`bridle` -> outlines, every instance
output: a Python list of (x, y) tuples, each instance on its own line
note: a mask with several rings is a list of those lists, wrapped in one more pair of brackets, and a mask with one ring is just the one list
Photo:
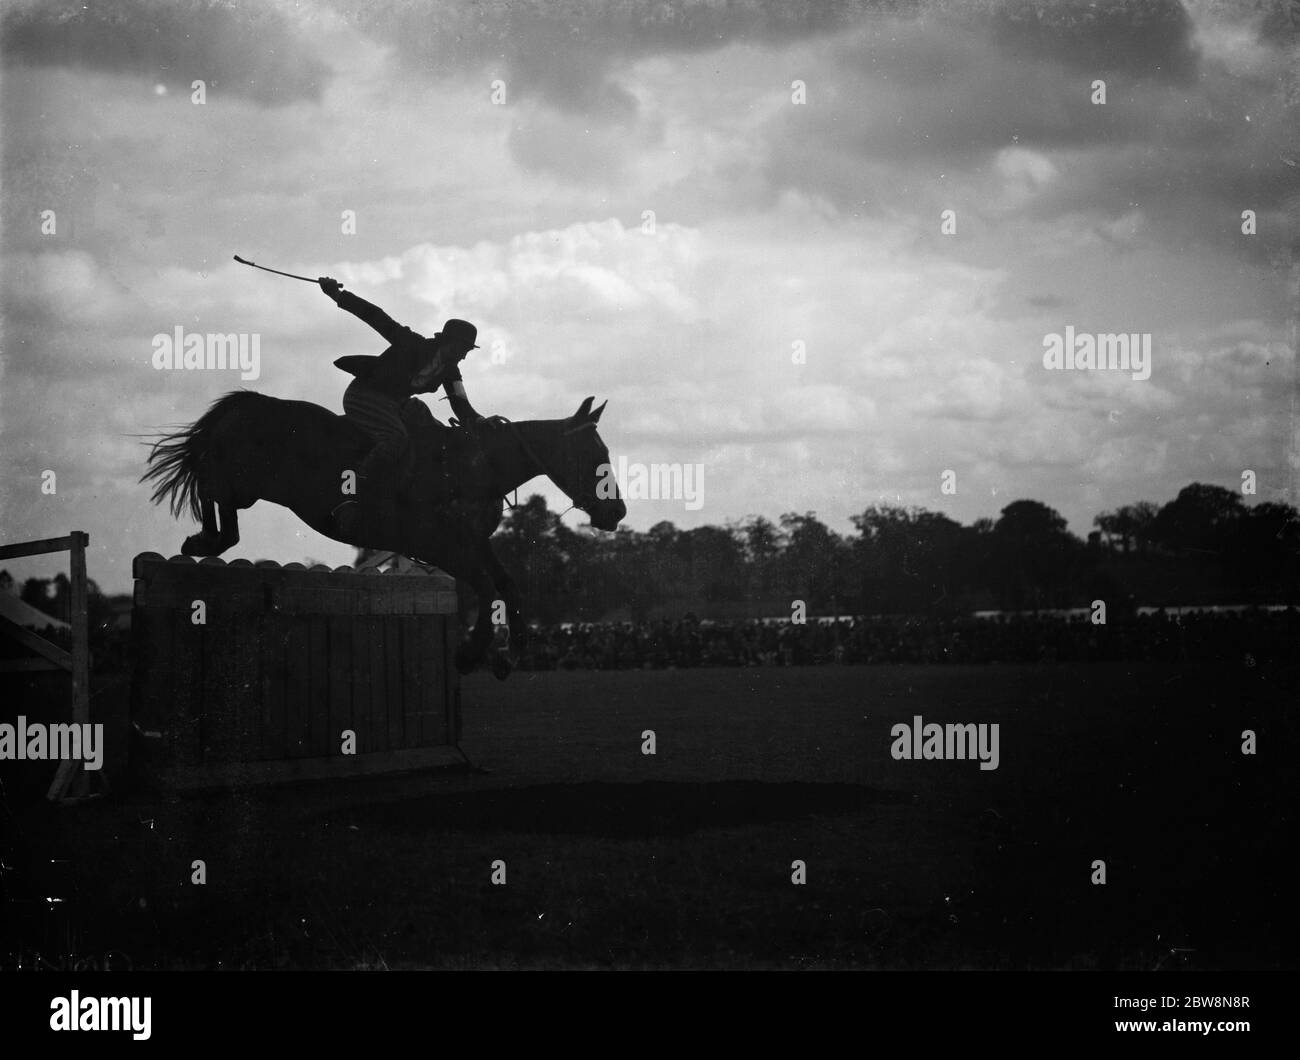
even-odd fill
[[(560, 487), (573, 502), (569, 508), (559, 514), (575, 509), (582, 511), (590, 517), (589, 506), (594, 503), (595, 498), (588, 498), (582, 503), (573, 500), (573, 496), (555, 474), (552, 469), (538, 454), (515, 423), (505, 418), (501, 417), (512, 432), (515, 438), (525, 453), (542, 472)], [(562, 432), (562, 437), (567, 437), (586, 430), (596, 430), (595, 422), (587, 421)], [(513, 503), (506, 499), (507, 506), (513, 511), (518, 507), (517, 486), (514, 491), (515, 499)]]

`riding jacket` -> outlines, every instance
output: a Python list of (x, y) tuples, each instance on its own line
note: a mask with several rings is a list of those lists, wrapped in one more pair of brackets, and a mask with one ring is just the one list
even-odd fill
[(334, 299), (337, 305), (353, 314), (373, 328), (391, 344), (378, 356), (356, 356), (340, 358), (334, 364), (356, 376), (359, 383), (399, 403), (417, 393), (435, 393), (440, 387), (444, 388), (453, 411), (462, 424), (475, 424), (482, 418), (468, 402), (458, 362), (444, 350), (431, 355), (432, 340), (395, 321), (379, 307), (348, 291), (341, 291)]

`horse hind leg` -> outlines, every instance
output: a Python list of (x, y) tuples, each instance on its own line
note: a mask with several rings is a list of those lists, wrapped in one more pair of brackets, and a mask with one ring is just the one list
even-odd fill
[(238, 507), (233, 503), (223, 503), (218, 505), (220, 519), (219, 552), (223, 552), (237, 544), (240, 538), (238, 526)]
[(201, 532), (186, 537), (180, 552), (188, 556), (217, 556), (226, 548), (221, 543), (221, 535), (218, 530), (216, 506), (212, 499), (204, 497), (200, 499), (201, 513)]
[[(237, 508), (233, 503), (215, 502), (208, 497), (200, 500), (202, 519), (202, 528), (200, 532), (186, 538), (181, 550), (183, 555), (196, 556), (219, 556), (239, 542)], [(218, 525), (218, 513), (221, 519)]]
[(478, 615), (474, 628), (458, 647), (454, 659), (457, 670), (463, 675), (471, 672), (489, 656), (495, 631), (491, 619), (491, 613), (494, 596), (493, 582), (487, 571), (481, 568), (467, 572), (478, 601)]

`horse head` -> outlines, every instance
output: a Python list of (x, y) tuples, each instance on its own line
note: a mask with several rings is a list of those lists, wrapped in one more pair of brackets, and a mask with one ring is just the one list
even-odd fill
[(597, 426), (607, 402), (592, 411), (593, 397), (587, 397), (572, 416), (561, 422), (556, 465), (547, 469), (551, 478), (569, 497), (574, 506), (588, 515), (594, 528), (609, 531), (615, 530), (627, 513), (611, 464), (608, 448), (600, 437)]

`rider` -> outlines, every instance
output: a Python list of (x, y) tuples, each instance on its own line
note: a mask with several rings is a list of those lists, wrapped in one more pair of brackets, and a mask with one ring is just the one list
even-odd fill
[[(476, 349), (477, 328), (463, 320), (448, 319), (441, 330), (429, 339), (396, 322), (375, 305), (347, 291), (333, 278), (319, 278), (320, 288), (341, 308), (349, 311), (378, 331), (390, 344), (381, 356), (342, 357), (334, 364), (356, 375), (343, 394), (344, 413), (377, 441), (356, 471), (359, 492), (365, 483), (393, 471), (408, 441), (408, 432), (401, 415), (401, 405), (416, 393), (434, 393), (442, 386), (459, 423), (471, 431), (485, 420), (469, 404), (458, 365), (472, 349)], [(355, 529), (360, 506), (346, 501), (335, 513), (339, 528), (346, 534)]]

